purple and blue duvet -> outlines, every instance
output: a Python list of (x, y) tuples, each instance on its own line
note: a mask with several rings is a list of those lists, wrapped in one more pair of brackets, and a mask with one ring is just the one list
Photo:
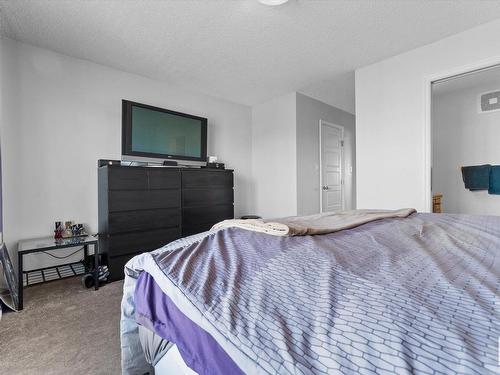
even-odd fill
[(177, 346), (186, 363), (200, 374), (489, 374), (500, 373), (498, 348), (500, 333), (500, 217), (436, 214), (413, 214), (407, 218), (395, 218), (379, 220), (335, 233), (314, 236), (280, 237), (234, 228), (208, 232), (176, 241), (158, 250), (135, 257), (127, 264), (122, 305), (122, 369), (125, 374), (144, 373), (144, 360), (137, 333), (139, 323)]

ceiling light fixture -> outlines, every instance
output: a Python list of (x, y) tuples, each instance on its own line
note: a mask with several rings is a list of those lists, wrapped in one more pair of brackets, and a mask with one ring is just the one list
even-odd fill
[(281, 5), (287, 2), (289, 0), (258, 0), (260, 3), (265, 5), (272, 6), (276, 6)]

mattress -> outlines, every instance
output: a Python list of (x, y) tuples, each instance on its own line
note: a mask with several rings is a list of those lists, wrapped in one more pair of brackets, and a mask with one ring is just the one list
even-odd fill
[(174, 345), (159, 361), (155, 366), (154, 369), (156, 375), (196, 375), (198, 374), (188, 367), (183, 360), (176, 346)]
[(139, 335), (142, 348), (146, 358), (146, 361), (151, 364), (152, 368), (149, 373), (153, 374), (197, 375), (196, 373), (186, 365), (176, 345), (162, 338), (152, 331), (142, 326), (139, 326)]
[[(122, 307), (122, 367), (124, 373), (135, 373), (145, 362), (137, 337), (138, 325), (146, 327), (167, 340), (176, 343), (183, 339), (187, 345), (179, 345), (179, 351), (200, 374), (224, 374), (206, 363), (197, 369), (188, 357), (195, 355), (203, 362), (208, 355), (204, 350), (221, 350), (242, 373), (255, 374), (397, 373), (406, 374), (486, 374), (498, 372), (499, 303), (500, 277), (500, 218), (483, 216), (415, 214), (405, 219), (386, 219), (328, 235), (282, 238), (231, 228), (177, 241), (157, 251), (134, 258), (127, 266)], [(212, 339), (201, 343), (189, 330), (174, 331), (183, 317), (191, 324)], [(176, 308), (181, 315), (172, 317)]]

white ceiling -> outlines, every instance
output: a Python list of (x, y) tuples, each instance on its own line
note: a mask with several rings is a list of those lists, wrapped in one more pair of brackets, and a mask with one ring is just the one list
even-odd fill
[(0, 30), (5, 36), (62, 53), (164, 81), (189, 89), (248, 105), (252, 105), (291, 91), (299, 91), (354, 113), (354, 69), (440, 39), (444, 37), (500, 17), (500, 1), (384, 0), (291, 0), (283, 6), (269, 7), (252, 0), (93, 1), (0, 0)]

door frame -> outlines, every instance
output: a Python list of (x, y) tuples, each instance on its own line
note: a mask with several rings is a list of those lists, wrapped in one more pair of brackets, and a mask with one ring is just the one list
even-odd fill
[[(322, 127), (323, 125), (335, 128), (341, 131), (341, 141), (344, 142), (344, 127), (340, 125), (334, 124), (325, 120), (321, 119), (319, 121), (319, 205), (320, 213), (323, 213), (323, 209), (322, 204), (323, 204), (323, 200), (322, 196), (323, 192), (322, 188), (323, 184), (323, 179), (322, 146)], [(346, 209), (345, 208), (345, 202), (344, 183), (345, 179), (344, 172), (344, 148), (341, 144), (341, 161), (340, 165), (341, 187), (341, 196), (342, 210)]]
[(423, 161), (424, 164), (423, 173), (424, 204), (427, 208), (428, 212), (432, 212), (432, 136), (432, 84), (439, 81), (456, 77), (466, 74), (477, 72), (498, 66), (500, 66), (500, 56), (489, 59), (479, 61), (430, 75), (425, 76), (422, 82), (422, 86), (424, 98), (424, 119), (423, 146), (424, 144)]

